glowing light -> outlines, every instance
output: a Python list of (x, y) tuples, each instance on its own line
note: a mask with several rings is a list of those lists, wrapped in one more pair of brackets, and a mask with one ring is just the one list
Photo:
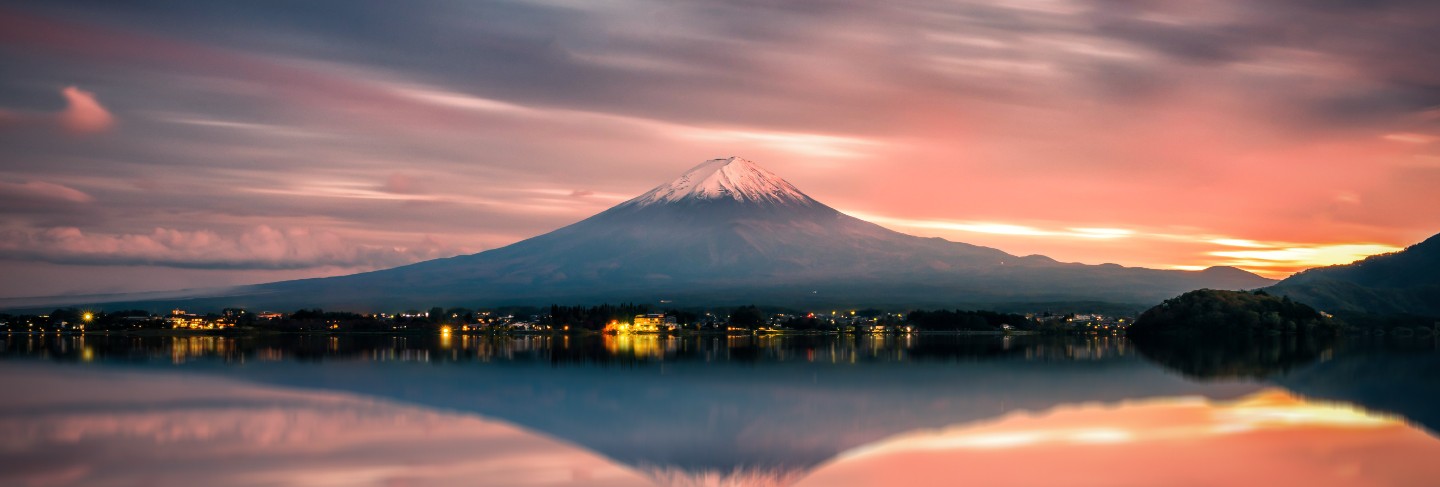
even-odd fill
[(706, 129), (702, 128), (683, 132), (687, 137), (694, 139), (738, 143), (755, 143), (802, 155), (821, 157), (842, 158), (859, 157), (864, 155), (864, 149), (877, 145), (877, 142), (860, 138), (823, 134), (740, 130)]
[(1390, 141), (1414, 144), (1427, 144), (1440, 139), (1440, 137), (1422, 134), (1410, 133), (1394, 133), (1385, 135), (1384, 134), (1383, 139)]
[(925, 229), (1016, 236), (1035, 236), (1104, 239), (1126, 238), (1141, 235), (1134, 230), (1106, 227), (1073, 227), (1061, 229), (1047, 229), (1025, 225), (995, 222), (905, 219), (849, 211), (845, 212), (851, 215), (866, 220), (886, 225)]
[[(1366, 412), (1352, 406), (1306, 401), (1280, 390), (1260, 391), (1234, 402), (1209, 402), (1195, 398), (1176, 398), (1141, 402), (1124, 406), (1117, 410), (1094, 407), (1081, 407), (1059, 411), (1048, 416), (1034, 418), (1019, 414), (992, 424), (976, 427), (959, 426), (935, 432), (925, 432), (899, 436), (891, 440), (847, 452), (842, 458), (851, 459), (903, 452), (951, 450), (1000, 450), (1059, 444), (1120, 444), (1176, 440), (1197, 441), (1205, 438), (1268, 430), (1276, 431), (1327, 428), (1382, 428), (1399, 424), (1396, 419)], [(1131, 421), (1105, 425), (1107, 418), (1129, 413)]]
[(1050, 235), (1050, 232), (1027, 226), (997, 223), (960, 223), (938, 222), (923, 222), (915, 226), (943, 229), (958, 230), (970, 232), (1009, 235), (1029, 235), (1033, 236)]
[(1290, 425), (1321, 425), (1333, 427), (1371, 428), (1395, 423), (1396, 419), (1367, 412), (1348, 406), (1320, 403), (1307, 403), (1283, 392), (1272, 391), (1248, 397), (1228, 407), (1215, 412), (1216, 418), (1242, 430), (1251, 430), (1266, 426), (1279, 427)]
[(1115, 228), (1069, 228), (1068, 230), (1074, 233), (1074, 236), (1089, 238), (1100, 238), (1104, 239), (1128, 237), (1137, 233), (1131, 230)]
[(1399, 247), (1381, 244), (1340, 244), (1309, 247), (1294, 247), (1267, 249), (1224, 251), (1212, 251), (1209, 255), (1243, 260), (1244, 266), (1268, 267), (1273, 266), (1324, 266), (1350, 263), (1372, 255), (1400, 251)]
[(1254, 248), (1267, 248), (1272, 246), (1265, 244), (1253, 240), (1224, 238), (1208, 240), (1212, 243), (1220, 245), (1235, 247)]

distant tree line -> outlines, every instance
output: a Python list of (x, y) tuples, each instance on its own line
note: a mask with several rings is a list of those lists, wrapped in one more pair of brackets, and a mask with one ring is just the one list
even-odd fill
[(1015, 329), (1030, 330), (1039, 328), (1039, 322), (1023, 315), (980, 310), (971, 311), (955, 310), (911, 311), (905, 319), (908, 323), (920, 330), (933, 331), (995, 331), (1002, 330), (1004, 325), (1009, 325)]
[(616, 305), (604, 304), (596, 306), (571, 306), (551, 305), (548, 316), (542, 318), (542, 323), (559, 329), (569, 325), (572, 329), (601, 330), (608, 323), (613, 320), (629, 323), (635, 316), (649, 313), (649, 307), (645, 305), (639, 305), (630, 303)]

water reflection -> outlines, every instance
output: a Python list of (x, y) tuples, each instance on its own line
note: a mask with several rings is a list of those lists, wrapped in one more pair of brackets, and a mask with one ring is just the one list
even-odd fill
[(118, 362), (142, 362), (162, 360), (177, 365), (196, 360), (236, 363), (283, 360), (305, 361), (346, 360), (436, 362), (478, 362), (507, 361), (588, 364), (642, 364), (678, 361), (733, 362), (899, 362), (933, 360), (969, 360), (1022, 353), (1027, 358), (1064, 360), (1102, 358), (1107, 354), (1125, 355), (1131, 352), (1119, 337), (1084, 341), (1033, 338), (1023, 339), (1024, 346), (1016, 346), (1016, 337), (967, 337), (951, 335), (743, 335), (733, 336), (591, 335), (581, 336), (535, 335), (504, 336), (463, 334), (411, 335), (355, 334), (199, 335), (195, 336), (127, 335), (17, 334), (0, 343), (0, 356)]
[(1440, 345), (1432, 339), (1356, 337), (1319, 340), (1290, 335), (1234, 340), (1179, 341), (1149, 340), (1137, 343), (1136, 349), (1147, 359), (1191, 378), (1204, 381), (1228, 381), (1250, 379), (1263, 379), (1307, 396), (1355, 403), (1379, 412), (1400, 415), (1412, 423), (1433, 432), (1440, 431), (1440, 351)]
[(1040, 414), (1016, 413), (982, 425), (960, 425), (939, 430), (907, 433), (848, 452), (796, 484), (805, 486), (953, 485), (962, 477), (967, 484), (994, 486), (1070, 485), (1078, 486), (1227, 485), (1299, 486), (1428, 485), (1440, 471), (1433, 459), (1440, 456), (1440, 443), (1396, 419), (1372, 414), (1349, 405), (1308, 401), (1278, 389), (1268, 389), (1234, 401), (1211, 401), (1195, 397), (1126, 402), (1116, 405), (1066, 405)]
[(1183, 337), (1165, 336), (1136, 338), (1136, 348), (1146, 358), (1193, 378), (1204, 380), (1250, 378), (1265, 378), (1284, 373), (1333, 356), (1338, 337), (1301, 336), (1292, 334), (1261, 337)]
[[(1417, 346), (1399, 353), (1340, 343), (1312, 356), (1280, 342), (1280, 350), (1210, 351), (1221, 358), (1171, 360), (1151, 349), (1137, 350), (1123, 338), (965, 337), (947, 335), (737, 336), (612, 336), (352, 335), (195, 336), (9, 335), (0, 348), (0, 379), (60, 373), (65, 376), (14, 386), (40, 397), (80, 397), (97, 403), (85, 408), (93, 418), (125, 418), (121, 423), (173, 416), (167, 396), (89, 387), (85, 381), (109, 374), (165, 381), (226, 384), (244, 389), (198, 402), (217, 411), (264, 409), (279, 392), (386, 404), (375, 416), (334, 428), (374, 429), (376, 438), (395, 434), (414, 450), (425, 440), (371, 424), (393, 414), (396, 424), (420, 424), (409, 418), (423, 412), (456, 421), (511, 425), (531, 442), (546, 441), (569, 448), (545, 461), (563, 465), (569, 457), (631, 483), (666, 485), (812, 485), (855, 468), (872, 472), (846, 474), (881, 485), (903, 484), (896, 465), (875, 458), (943, 456), (959, 462), (976, 449), (901, 449), (904, 455), (878, 455), (899, 439), (911, 438), (907, 445), (957, 443), (913, 440), (940, 432), (967, 432), (990, 424), (1058, 417), (1076, 411), (1102, 428), (1027, 428), (1024, 435), (966, 435), (960, 444), (1033, 438), (1035, 431), (1068, 431), (1045, 436), (1031, 455), (1146, 438), (1136, 444), (1170, 445), (1139, 433), (1148, 414), (1164, 409), (1176, 425), (1206, 408), (1235, 412), (1240, 404), (1275, 403), (1277, 417), (1313, 410), (1311, 397), (1344, 402), (1381, 414), (1379, 425), (1417, 431), (1384, 415), (1431, 425), (1440, 374), (1398, 373), (1437, 370), (1436, 349)], [(38, 410), (67, 410), (0, 398), (0, 411), (16, 425), (45, 422)], [(14, 454), (42, 447), (32, 441), (1, 452), (0, 465), (18, 464), (32, 457)], [(65, 444), (40, 442), (53, 451), (88, 449), (91, 437)], [(1265, 370), (1264, 374), (1200, 374), (1185, 367), (1197, 363), (1205, 370)], [(1307, 424), (1320, 428), (1308, 446), (1337, 434), (1332, 425)], [(412, 485), (447, 485), (445, 478), (421, 476)], [(975, 477), (968, 470), (946, 474), (950, 484)], [(454, 442), (473, 442), (477, 452), (493, 446), (480, 436)], [(526, 474), (563, 480), (556, 470)], [(254, 470), (271, 460), (240, 462)], [(1267, 441), (1298, 441), (1298, 437), (1267, 437)], [(1366, 412), (1343, 417), (1365, 419), (1376, 415)], [(384, 451), (377, 438), (365, 448)], [(1271, 367), (1278, 357), (1287, 357), (1284, 367)], [(226, 461), (211, 459), (212, 468), (223, 468)], [(202, 424), (166, 426), (176, 431)], [(155, 410), (158, 416), (125, 416)]]
[(0, 389), (35, 393), (5, 399), (0, 416), (0, 486), (91, 486), (98, 485), (211, 486), (297, 485), (314, 486), (527, 485), (546, 486), (629, 486), (649, 484), (639, 473), (580, 448), (514, 426), (479, 417), (424, 409), (349, 395), (271, 388), (206, 377), (148, 373), (144, 374), (11, 365), (0, 376)]

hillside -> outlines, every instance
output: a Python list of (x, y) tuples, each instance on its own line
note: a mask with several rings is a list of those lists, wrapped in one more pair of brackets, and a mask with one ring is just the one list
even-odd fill
[(1160, 335), (1185, 335), (1201, 337), (1246, 337), (1288, 333), (1313, 334), (1334, 334), (1336, 327), (1313, 308), (1285, 297), (1272, 296), (1264, 292), (1244, 292), (1203, 289), (1189, 292), (1168, 300), (1142, 313), (1126, 333), (1138, 339)]
[(1296, 274), (1268, 289), (1273, 294), (1286, 296), (1330, 312), (1351, 311), (1378, 314), (1410, 314), (1432, 316), (1440, 316), (1440, 234), (1399, 252), (1374, 256), (1350, 264), (1312, 269)]

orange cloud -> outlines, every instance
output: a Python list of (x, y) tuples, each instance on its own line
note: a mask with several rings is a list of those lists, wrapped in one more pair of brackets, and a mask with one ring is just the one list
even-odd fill
[(1390, 245), (1367, 243), (1342, 243), (1304, 246), (1269, 246), (1243, 250), (1226, 250), (1209, 252), (1212, 256), (1228, 258), (1223, 264), (1252, 269), (1256, 272), (1293, 272), (1307, 268), (1351, 263), (1369, 256), (1402, 250), (1398, 247)]
[(1294, 272), (1314, 267), (1351, 263), (1372, 255), (1402, 250), (1399, 246), (1379, 242), (1313, 241), (1271, 241), (1215, 235), (1199, 229), (1123, 228), (1116, 226), (1087, 226), (1063, 227), (1056, 223), (954, 221), (939, 219), (910, 219), (847, 211), (853, 215), (903, 232), (929, 237), (934, 236), (981, 245), (991, 246), (1019, 255), (1038, 253), (1064, 261), (1075, 261), (1095, 264), (1108, 262), (1131, 266), (1188, 270), (1200, 270), (1214, 266), (1234, 266), (1269, 278), (1283, 278)]
[(96, 100), (93, 93), (81, 90), (73, 85), (62, 89), (62, 95), (66, 98), (68, 105), (66, 109), (58, 114), (57, 118), (62, 128), (68, 132), (76, 134), (85, 134), (105, 132), (114, 126), (114, 119), (110, 112)]
[(85, 91), (73, 86), (62, 88), (61, 93), (68, 103), (65, 109), (55, 113), (29, 113), (0, 110), (0, 127), (23, 126), (57, 126), (68, 134), (85, 135), (105, 132), (114, 127), (115, 120), (112, 114), (98, 102), (92, 92)]

